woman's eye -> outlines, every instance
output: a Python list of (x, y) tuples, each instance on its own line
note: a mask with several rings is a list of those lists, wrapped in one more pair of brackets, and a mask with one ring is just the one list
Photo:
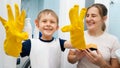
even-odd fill
[(89, 17), (89, 14), (87, 14), (86, 17)]
[(96, 15), (92, 15), (92, 17), (96, 17)]
[(97, 15), (96, 14), (92, 14), (92, 17), (96, 17)]

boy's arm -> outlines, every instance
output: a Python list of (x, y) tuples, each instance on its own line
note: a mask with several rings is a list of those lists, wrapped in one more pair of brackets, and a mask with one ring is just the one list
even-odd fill
[(25, 32), (23, 32), (24, 25), (24, 21), (26, 16), (25, 11), (22, 11), (20, 14), (19, 8), (17, 4), (15, 4), (15, 16), (13, 15), (11, 7), (8, 3), (7, 5), (8, 15), (8, 20), (6, 20), (0, 16), (0, 20), (4, 27), (6, 32), (6, 37), (4, 43), (4, 50), (6, 54), (11, 56), (18, 57), (21, 52), (22, 46), (22, 40), (24, 40), (28, 39), (28, 34)]
[(71, 50), (70, 51), (69, 49), (68, 57), (68, 61), (73, 64), (77, 62), (79, 60), (76, 58), (75, 51)]
[(77, 62), (78, 61), (79, 61), (85, 56), (83, 51), (78, 49), (70, 49), (68, 55), (68, 61), (73, 64)]

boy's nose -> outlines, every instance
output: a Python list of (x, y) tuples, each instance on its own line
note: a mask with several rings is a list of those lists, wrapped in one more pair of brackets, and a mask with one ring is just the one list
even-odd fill
[(52, 23), (48, 22), (47, 21), (47, 25), (50, 25)]

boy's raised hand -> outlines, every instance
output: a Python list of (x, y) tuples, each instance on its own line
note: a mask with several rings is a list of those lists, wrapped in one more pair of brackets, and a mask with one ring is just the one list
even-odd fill
[(24, 9), (20, 14), (19, 8), (17, 4), (13, 5), (15, 6), (15, 16), (13, 15), (11, 7), (8, 3), (7, 6), (8, 16), (8, 20), (6, 20), (0, 16), (0, 20), (2, 23), (6, 31), (6, 37), (4, 43), (4, 49), (6, 54), (11, 56), (18, 57), (21, 51), (22, 47), (22, 40), (26, 40), (28, 38), (28, 34), (25, 32), (23, 32), (24, 24), (25, 17), (26, 15)]
[(69, 13), (69, 17), (70, 19), (71, 25), (64, 26), (61, 30), (64, 32), (70, 32), (70, 36), (71, 42), (74, 48), (83, 49), (87, 48), (86, 47), (85, 41), (84, 38), (84, 20), (83, 22), (86, 11), (86, 8), (82, 8), (79, 15), (79, 5), (74, 5), (74, 7), (70, 9)]

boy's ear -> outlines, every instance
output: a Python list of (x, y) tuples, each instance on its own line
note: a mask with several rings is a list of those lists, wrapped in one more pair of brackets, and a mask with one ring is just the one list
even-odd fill
[(35, 24), (37, 28), (39, 27), (39, 23), (38, 19), (35, 19)]

